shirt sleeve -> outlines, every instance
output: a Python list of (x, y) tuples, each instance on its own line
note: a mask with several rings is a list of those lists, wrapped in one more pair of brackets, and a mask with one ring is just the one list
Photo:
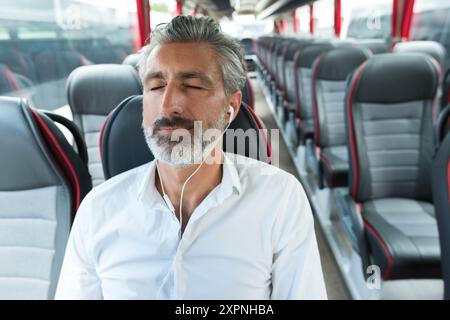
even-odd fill
[(89, 219), (93, 213), (88, 199), (89, 194), (82, 203), (77, 212), (68, 241), (57, 287), (55, 297), (56, 300), (85, 299), (102, 299), (101, 283), (96, 271), (95, 263), (92, 253), (92, 243), (89, 230), (90, 226)]
[(274, 251), (272, 271), (272, 299), (311, 299), (316, 300), (327, 299), (327, 295), (322, 270), (319, 252), (314, 229), (314, 222), (310, 205), (302, 186), (296, 179), (291, 194), (280, 210), (274, 231)]

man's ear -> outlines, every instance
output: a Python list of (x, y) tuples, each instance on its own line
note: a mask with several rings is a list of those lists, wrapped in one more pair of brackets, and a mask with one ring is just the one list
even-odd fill
[(228, 103), (234, 110), (234, 118), (235, 118), (239, 111), (241, 105), (242, 97), (242, 92), (239, 90), (238, 90), (231, 94), (231, 95), (229, 99), (229, 103)]

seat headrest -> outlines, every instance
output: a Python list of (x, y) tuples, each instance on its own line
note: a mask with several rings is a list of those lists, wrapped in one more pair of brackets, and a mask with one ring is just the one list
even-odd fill
[(320, 63), (317, 65), (316, 78), (323, 80), (342, 81), (346, 80), (348, 75), (370, 57), (371, 53), (366, 49), (354, 47), (347, 47), (341, 48), (334, 49), (322, 55), (320, 59)]
[(34, 123), (33, 118), (24, 100), (16, 98), (0, 97), (0, 127), (1, 143), (0, 162), (2, 169), (0, 172), (0, 190), (23, 190), (35, 188), (42, 186), (56, 185), (61, 183), (55, 174), (51, 162), (45, 152), (44, 142), (42, 141)]
[(111, 111), (113, 107), (118, 105), (121, 101), (130, 96), (139, 94), (143, 91), (136, 71), (130, 65), (101, 64), (95, 65), (83, 66), (75, 69), (70, 75), (67, 81), (66, 90), (69, 104), (74, 114), (83, 114), (106, 115)]
[(300, 54), (298, 66), (299, 67), (311, 68), (313, 64), (317, 57), (323, 53), (333, 49), (333, 45), (329, 43), (319, 43), (308, 46), (303, 50), (302, 50)]
[(366, 48), (371, 51), (374, 55), (378, 54), (387, 53), (389, 52), (389, 46), (385, 40), (379, 39), (363, 39), (357, 41), (356, 45), (361, 47)]
[(138, 63), (140, 58), (140, 54), (136, 53), (128, 55), (123, 61), (122, 64), (126, 65), (130, 65), (131, 66), (136, 70), (138, 69)]
[(434, 99), (438, 85), (438, 76), (439, 72), (435, 64), (431, 58), (421, 54), (394, 54), (389, 53), (377, 55), (372, 57), (357, 70), (353, 73), (352, 82), (357, 84), (353, 93), (352, 100), (360, 102), (383, 103), (397, 103), (410, 101)]
[[(154, 156), (150, 151), (145, 140), (142, 128), (142, 95), (127, 98), (114, 109), (108, 117), (101, 133), (101, 138), (102, 161), (105, 178), (108, 179), (116, 175), (146, 163), (153, 160)], [(245, 131), (250, 128), (256, 130), (263, 129), (262, 124), (247, 105), (242, 104), (240, 110), (228, 129), (236, 129), (240, 128)], [(246, 149), (243, 155), (252, 155), (254, 154), (250, 148), (257, 148), (258, 152), (257, 159), (262, 161), (269, 162), (270, 156), (270, 147), (266, 138), (255, 134), (256, 142), (250, 134), (249, 138), (246, 142)], [(224, 136), (224, 150), (230, 152), (241, 153), (236, 150), (226, 150), (226, 133)]]
[(288, 60), (293, 60), (294, 57), (297, 52), (297, 51), (302, 49), (312, 42), (312, 40), (304, 39), (298, 39), (300, 40), (296, 40), (291, 43), (286, 51), (285, 55), (285, 59)]
[(254, 99), (252, 86), (249, 78), (246, 75), (246, 80), (244, 84), (244, 86), (241, 91), (242, 91), (242, 101), (246, 103), (251, 109), (254, 109)]
[(398, 53), (420, 53), (428, 55), (435, 59), (439, 63), (441, 67), (444, 67), (445, 62), (447, 54), (445, 47), (441, 44), (437, 42), (433, 41), (411, 41), (407, 42), (401, 42), (396, 44), (393, 49), (393, 52)]

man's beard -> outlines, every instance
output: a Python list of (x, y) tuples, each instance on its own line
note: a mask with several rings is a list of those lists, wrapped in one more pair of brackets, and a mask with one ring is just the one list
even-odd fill
[[(162, 118), (157, 120), (150, 126), (143, 128), (145, 138), (148, 146), (156, 159), (175, 167), (182, 168), (201, 163), (209, 154), (212, 150), (216, 142), (221, 136), (225, 126), (226, 109), (225, 109), (214, 123), (208, 123), (205, 128), (202, 122), (179, 117), (167, 118)], [(176, 127), (178, 128), (166, 134), (159, 134), (160, 127)]]

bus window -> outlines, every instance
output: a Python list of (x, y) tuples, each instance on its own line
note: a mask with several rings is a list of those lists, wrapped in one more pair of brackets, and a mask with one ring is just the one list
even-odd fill
[(330, 38), (334, 37), (334, 0), (322, 0), (314, 2), (314, 12), (319, 14), (314, 14), (314, 25), (315, 32), (314, 32), (317, 37), (326, 38)]
[(364, 1), (352, 0), (342, 0), (342, 17), (343, 21), (342, 36), (344, 38), (350, 38), (369, 39), (380, 38), (388, 40), (391, 36), (391, 25), (392, 9), (393, 5), (391, 0)]
[(0, 79), (0, 91), (4, 95), (26, 97), (33, 106), (41, 109), (54, 110), (67, 104), (65, 85), (66, 79), (72, 70), (82, 65), (102, 63), (121, 63), (127, 55), (135, 51), (134, 40), (137, 35), (136, 1), (104, 0), (45, 0), (41, 1), (25, 0), (19, 1), (5, 0), (0, 2)]
[(307, 4), (296, 9), (296, 14), (299, 24), (299, 33), (302, 34), (310, 34), (310, 8)]
[(168, 23), (173, 17), (177, 15), (176, 8), (176, 0), (151, 0), (150, 23), (152, 31), (158, 24), (164, 23)]
[(432, 0), (415, 0), (414, 7), (414, 13), (410, 33), (410, 40), (430, 40), (440, 42), (446, 49), (448, 54), (450, 51), (450, 1)]

